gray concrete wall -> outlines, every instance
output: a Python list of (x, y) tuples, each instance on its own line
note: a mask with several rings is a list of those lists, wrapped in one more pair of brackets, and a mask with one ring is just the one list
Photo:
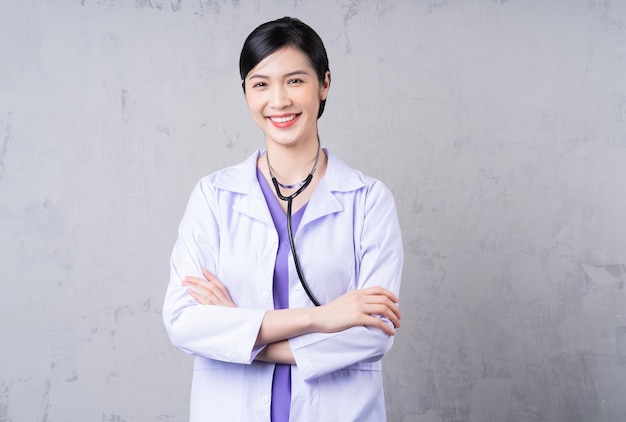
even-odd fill
[(238, 53), (245, 35), (262, 21), (286, 15), (298, 16), (316, 28), (327, 43), (334, 78), (327, 109), (320, 123), (322, 142), (349, 163), (385, 181), (396, 195), (406, 250), (402, 305), (404, 319), (395, 346), (384, 362), (389, 421), (422, 422), (626, 421), (626, 1), (583, 0), (377, 1), (220, 0), (2, 0), (0, 20), (0, 422), (102, 422), (185, 421), (192, 359), (169, 346), (159, 314), (168, 276), (168, 258), (187, 196), (198, 177), (241, 160), (264, 141), (249, 119), (237, 76)]

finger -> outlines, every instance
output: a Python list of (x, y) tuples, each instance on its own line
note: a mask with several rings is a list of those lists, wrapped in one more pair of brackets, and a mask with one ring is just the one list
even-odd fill
[(389, 304), (388, 309), (392, 318), (394, 322), (394, 325), (398, 326), (400, 325), (401, 315), (400, 309), (397, 303), (393, 303)]
[(395, 329), (391, 327), (381, 319), (373, 316), (368, 316), (364, 325), (375, 327), (380, 329), (387, 334), (391, 336), (395, 336)]
[(368, 303), (362, 308), (364, 312), (370, 315), (379, 315), (384, 317), (388, 319), (396, 328), (400, 326), (400, 322), (401, 316), (400, 311), (398, 305), (392, 302), (386, 298), (382, 299), (379, 297), (374, 298), (370, 298), (370, 302)]
[(201, 287), (204, 285), (208, 285), (208, 283), (206, 280), (195, 277), (190, 276), (186, 276), (182, 282), (183, 285), (190, 285), (194, 286)]
[(191, 296), (199, 303), (205, 305), (213, 305), (216, 304), (212, 302), (211, 299), (204, 295), (199, 293), (195, 290), (191, 288), (187, 290), (187, 293)]
[(224, 296), (228, 296), (230, 299), (230, 296), (226, 287), (214, 274), (205, 269), (203, 269), (203, 274), (206, 278), (208, 280), (214, 284), (223, 294)]
[(399, 301), (398, 297), (392, 292), (380, 286), (374, 286), (362, 289), (361, 290), (362, 292), (369, 295), (384, 296), (390, 299), (393, 303), (398, 303)]
[(392, 292), (381, 287), (382, 292), (380, 293), (394, 303), (398, 303), (399, 302), (399, 298)]
[[(197, 277), (187, 276), (183, 282), (183, 286), (192, 286), (196, 291), (209, 298), (211, 304), (215, 304), (228, 306), (232, 306), (233, 304), (227, 291), (224, 293), (225, 287), (213, 275), (211, 280), (198, 278)], [(222, 287), (221, 289), (214, 281), (215, 279)]]
[(228, 306), (232, 305), (232, 301), (231, 301), (229, 296), (225, 296), (222, 291), (219, 290), (216, 286), (211, 284), (206, 290), (206, 293), (211, 299), (214, 303), (219, 305)]
[(212, 292), (211, 283), (206, 280), (195, 277), (187, 276), (181, 284), (184, 286), (188, 286), (191, 288), (187, 290), (195, 292), (192, 296), (200, 302), (204, 304), (220, 304), (221, 300), (219, 296)]
[(231, 301), (223, 301), (221, 297), (215, 294), (215, 292), (210, 289), (193, 287), (187, 290), (190, 295), (200, 303), (206, 305), (235, 306)]
[(203, 288), (198, 284), (198, 282), (194, 280), (193, 280), (188, 277), (187, 277), (181, 282), (181, 286), (186, 287), (188, 292), (192, 291), (197, 293), (198, 292)]
[(220, 287), (211, 282), (208, 286), (207, 288), (208, 292), (212, 295), (217, 299), (218, 299), (221, 304), (225, 305), (229, 304), (232, 305), (232, 300), (229, 295), (227, 290), (223, 289), (220, 289)]
[(204, 268), (203, 273), (207, 279), (211, 281), (212, 287), (217, 289), (219, 292), (215, 291), (215, 293), (219, 295), (225, 306), (230, 306), (234, 307), (236, 306), (225, 284), (220, 281), (214, 274), (205, 269)]
[(392, 323), (394, 327), (398, 328), (400, 325), (400, 319), (396, 313), (391, 310), (392, 309), (385, 307), (381, 307), (379, 304), (378, 309), (377, 309), (370, 314), (371, 315), (379, 315), (386, 318)]
[(369, 295), (363, 299), (368, 304), (383, 305), (390, 309), (398, 320), (401, 318), (398, 302), (394, 301), (389, 297), (385, 295), (381, 296), (382, 295)]
[(401, 318), (398, 304), (393, 302), (386, 294), (376, 294), (377, 292), (381, 293), (384, 289), (377, 287), (351, 291), (344, 298), (352, 303), (358, 313), (361, 314), (361, 321), (366, 320), (388, 333), (394, 330), (388, 325), (381, 321), (380, 317), (386, 318), (395, 327), (399, 327)]
[(222, 284), (218, 277), (217, 276), (206, 269), (203, 269), (202, 272), (206, 279), (217, 284)]

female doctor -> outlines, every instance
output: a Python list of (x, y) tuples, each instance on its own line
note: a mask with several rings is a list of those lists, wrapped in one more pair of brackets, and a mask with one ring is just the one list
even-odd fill
[(403, 256), (401, 236), (394, 201), (390, 191), (379, 181), (347, 166), (319, 144), (317, 121), (323, 112), (331, 81), (327, 55), (323, 43), (315, 31), (297, 19), (285, 18), (259, 25), (246, 39), (239, 59), (242, 84), (251, 117), (264, 134), (266, 146), (241, 163), (202, 178), (192, 191), (171, 257), (171, 274), (163, 309), (164, 322), (173, 345), (195, 356), (190, 412), (190, 422), (225, 421), (382, 421), (386, 420), (380, 358), (390, 349), (400, 318), (398, 302)]

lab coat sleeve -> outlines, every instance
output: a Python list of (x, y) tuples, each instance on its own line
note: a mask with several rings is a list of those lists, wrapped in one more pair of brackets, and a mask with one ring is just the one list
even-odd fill
[(163, 308), (163, 316), (165, 327), (174, 346), (187, 353), (227, 362), (250, 364), (261, 349), (254, 345), (265, 311), (261, 309), (252, 309), (232, 308), (199, 304), (180, 283), (187, 275), (201, 277), (204, 268), (218, 275), (217, 268), (219, 248), (219, 221), (215, 211), (216, 197), (215, 188), (209, 183), (201, 180), (194, 189), (190, 197), (185, 213), (179, 227), (178, 238), (172, 251), (170, 277)]
[[(356, 288), (364, 288), (374, 286), (381, 286), (399, 296), (403, 259), (403, 252), (401, 234), (394, 201), (392, 194), (381, 182), (376, 182), (370, 187), (365, 201), (360, 240), (357, 245), (358, 275)], [(380, 360), (393, 344), (393, 337), (376, 328), (359, 326), (335, 333), (312, 333), (289, 339), (290, 345), (299, 370), (306, 381), (361, 362), (374, 362)], [(382, 317), (388, 325), (393, 326), (389, 320)]]

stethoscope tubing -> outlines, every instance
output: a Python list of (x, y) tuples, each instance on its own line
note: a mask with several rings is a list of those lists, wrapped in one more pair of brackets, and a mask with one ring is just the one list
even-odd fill
[(313, 174), (309, 174), (304, 183), (298, 190), (289, 196), (285, 196), (281, 193), (278, 181), (275, 177), (272, 177), (272, 181), (274, 185), (277, 195), (282, 200), (287, 201), (287, 217), (288, 233), (291, 251), (294, 261), (296, 271), (302, 286), (309, 298), (315, 306), (320, 306), (320, 302), (315, 297), (307, 283), (302, 272), (299, 261), (293, 236), (292, 223), (292, 205), (293, 199), (299, 195), (310, 183), (313, 177)]

